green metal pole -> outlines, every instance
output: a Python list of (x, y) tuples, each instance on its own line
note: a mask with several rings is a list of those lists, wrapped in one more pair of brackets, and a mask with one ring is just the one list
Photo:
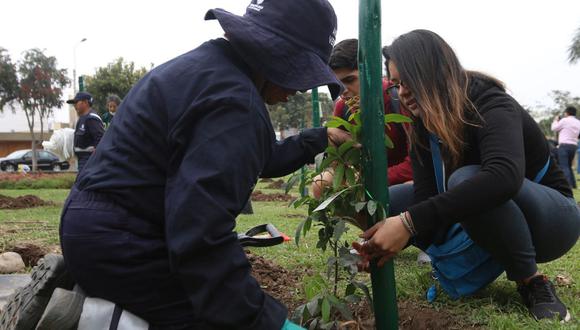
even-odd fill
[[(359, 47), (358, 52), (361, 108), (363, 156), (363, 173), (365, 188), (373, 199), (379, 202), (387, 211), (389, 202), (386, 171), (387, 163), (384, 140), (384, 110), (382, 86), (381, 31), (381, 0), (359, 0)], [(393, 261), (389, 261), (384, 266), (379, 268), (375, 262), (371, 262), (371, 276), (376, 326), (377, 330), (398, 329), (398, 318), (394, 269)], [(375, 215), (368, 225), (370, 226), (381, 220)]]
[[(305, 184), (306, 178), (306, 166), (301, 167), (301, 181), (300, 188), (301, 186), (300, 193), (302, 197), (309, 195), (308, 194), (308, 190)], [(304, 130), (305, 126), (306, 118), (307, 111), (305, 110), (301, 119), (301, 130)]]
[(312, 88), (312, 119), (313, 127), (320, 127), (320, 110), (319, 105), (318, 88), (314, 88), (313, 90)]

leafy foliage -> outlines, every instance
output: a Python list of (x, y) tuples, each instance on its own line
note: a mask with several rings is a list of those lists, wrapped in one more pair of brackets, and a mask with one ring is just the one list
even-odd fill
[(93, 95), (94, 102), (92, 107), (100, 114), (107, 112), (106, 105), (106, 99), (109, 94), (117, 94), (122, 100), (136, 82), (142, 78), (148, 71), (144, 66), (136, 70), (134, 62), (127, 62), (121, 57), (105, 66), (98, 68), (93, 76), (86, 76), (87, 91)]
[(580, 26), (576, 31), (576, 32), (572, 40), (572, 44), (570, 46), (568, 50), (569, 54), (568, 55), (569, 61), (571, 64), (577, 62), (580, 58)]
[[(310, 91), (305, 93), (299, 93), (289, 98), (288, 102), (268, 106), (273, 127), (278, 130), (282, 131), (289, 128), (312, 127), (312, 112), (304, 109), (312, 109), (312, 99)], [(326, 120), (332, 112), (333, 106), (333, 102), (326, 93), (319, 93), (320, 110), (322, 115), (322, 121)]]
[[(63, 102), (62, 98), (63, 88), (69, 84), (69, 80), (66, 75), (66, 69), (59, 69), (57, 66), (57, 61), (55, 57), (45, 55), (44, 52), (38, 49), (30, 49), (24, 53), (23, 59), (14, 68), (16, 75), (18, 89), (17, 94), (17, 99), (26, 115), (28, 125), (31, 136), (33, 155), (32, 167), (34, 172), (36, 169), (36, 141), (43, 140), (44, 126), (44, 119), (46, 119), (52, 114), (53, 108), (62, 106)], [(34, 130), (36, 125), (35, 120), (37, 116), (40, 120), (40, 135), (37, 140)], [(11, 63), (6, 60), (5, 64)]]
[(18, 96), (18, 81), (16, 68), (12, 61), (10, 56), (4, 48), (0, 47), (0, 112), (2, 112), (5, 105), (16, 99)]
[[(350, 243), (341, 237), (351, 228), (346, 224), (351, 224), (363, 230), (367, 228), (366, 218), (374, 216), (385, 217), (386, 213), (381, 204), (371, 199), (363, 187), (361, 151), (357, 146), (361, 136), (361, 128), (360, 111), (355, 111), (347, 121), (338, 117), (333, 117), (326, 123), (326, 127), (341, 127), (350, 133), (353, 140), (345, 143), (338, 147), (330, 146), (326, 149), (326, 158), (316, 165), (316, 169), (307, 173), (305, 184), (311, 184), (319, 179), (319, 175), (329, 167), (333, 167), (334, 171), (332, 184), (325, 188), (320, 199), (316, 199), (310, 196), (304, 196), (291, 203), (295, 207), (307, 206), (308, 210), (308, 217), (300, 223), (296, 230), (295, 241), (299, 244), (301, 236), (306, 235), (312, 228), (317, 228), (318, 240), (316, 247), (324, 251), (330, 250), (332, 254), (327, 261), (326, 279), (322, 277), (316, 277), (305, 284), (305, 292), (309, 302), (299, 307), (294, 313), (293, 320), (312, 329), (318, 328), (327, 329), (337, 326), (337, 321), (333, 320), (333, 315), (339, 315), (344, 319), (351, 320), (352, 316), (346, 304), (358, 301), (363, 295), (371, 299), (368, 287), (363, 283), (356, 280), (358, 256), (350, 252)], [(409, 118), (399, 114), (387, 114), (384, 124), (410, 122)], [(393, 148), (393, 142), (386, 135), (385, 146)], [(293, 176), (289, 181), (287, 187), (298, 180)], [(338, 287), (345, 287), (345, 292), (339, 294)], [(350, 104), (350, 108), (358, 108), (358, 104)]]

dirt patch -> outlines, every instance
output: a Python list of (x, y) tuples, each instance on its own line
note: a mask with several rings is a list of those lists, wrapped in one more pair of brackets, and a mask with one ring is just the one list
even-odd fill
[[(478, 330), (483, 329), (481, 326), (467, 323), (459, 316), (442, 309), (436, 309), (428, 303), (411, 300), (405, 301), (398, 301), (398, 307), (399, 329), (404, 330), (436, 330), (443, 329), (447, 330), (464, 329), (471, 329)], [(369, 329), (375, 329), (375, 321), (368, 304), (366, 298), (357, 305), (352, 307), (355, 322), (344, 322), (344, 329), (359, 329), (364, 330)]]
[(262, 178), (260, 181), (264, 183), (272, 182), (274, 180), (271, 178)]
[(37, 245), (30, 243), (22, 243), (8, 248), (5, 250), (18, 253), (23, 258), (24, 264), (28, 267), (32, 267), (36, 265), (39, 259), (43, 257), (46, 253), (53, 252), (49, 250), (51, 249), (41, 247)]
[(249, 251), (245, 251), (252, 266), (252, 275), (258, 282), (263, 290), (281, 302), (287, 307), (290, 315), (302, 302), (296, 299), (299, 295), (299, 291), (305, 271), (293, 271), (287, 270), (260, 256), (253, 254)]
[[(305, 270), (287, 270), (266, 259), (247, 251), (247, 256), (252, 266), (252, 274), (265, 291), (288, 307), (290, 316), (295, 309), (306, 302), (300, 299), (301, 295), (300, 290), (304, 276), (312, 272)], [(436, 309), (428, 303), (410, 300), (398, 302), (399, 324), (399, 329), (405, 330), (474, 329), (479, 330), (484, 328), (477, 325), (467, 323), (459, 316), (448, 312), (442, 309)], [(339, 329), (366, 330), (375, 329), (375, 321), (367, 300), (363, 299), (360, 303), (350, 306), (353, 313), (354, 320), (341, 322)]]
[(0, 209), (16, 209), (36, 207), (40, 206), (53, 205), (53, 202), (45, 201), (34, 195), (28, 195), (20, 196), (15, 198), (7, 196), (0, 195)]
[(285, 182), (281, 179), (274, 181), (267, 186), (267, 188), (272, 189), (281, 189), (285, 186)]
[(279, 193), (266, 194), (259, 190), (257, 190), (252, 193), (251, 198), (252, 201), (289, 201), (293, 199), (292, 195), (287, 194)]

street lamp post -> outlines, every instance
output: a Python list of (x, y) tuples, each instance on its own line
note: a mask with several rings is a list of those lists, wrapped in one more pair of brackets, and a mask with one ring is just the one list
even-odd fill
[(77, 62), (76, 59), (76, 52), (77, 48), (81, 43), (86, 41), (87, 39), (88, 38), (84, 38), (75, 44), (75, 45), (73, 49), (73, 65), (74, 63), (73, 70), (73, 87), (74, 95), (76, 95), (77, 91), (77, 86), (76, 67)]

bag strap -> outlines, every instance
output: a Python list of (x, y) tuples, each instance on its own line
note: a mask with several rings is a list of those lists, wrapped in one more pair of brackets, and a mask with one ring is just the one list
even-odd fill
[(446, 191), (445, 168), (444, 164), (441, 157), (441, 153), (439, 145), (440, 141), (438, 137), (434, 134), (430, 133), (429, 139), (431, 151), (432, 159), (437, 187), (438, 192), (441, 193)]

